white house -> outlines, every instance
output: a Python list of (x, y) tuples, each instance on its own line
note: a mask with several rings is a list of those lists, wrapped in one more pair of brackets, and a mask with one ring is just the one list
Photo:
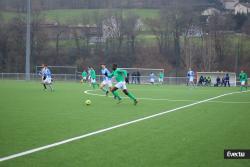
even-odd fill
[(185, 34), (189, 37), (201, 37), (203, 34), (202, 28), (198, 26), (191, 26), (188, 30), (187, 34)]
[(220, 11), (218, 9), (214, 8), (209, 8), (205, 10), (202, 12), (203, 17), (204, 16), (212, 16), (218, 14), (220, 14)]
[(220, 1), (223, 5), (225, 9), (230, 10), (234, 10), (235, 9), (235, 5), (240, 2), (238, 1), (240, 0), (220, 0)]
[(246, 14), (250, 13), (250, 3), (237, 3), (235, 6), (235, 14), (239, 14), (237, 13), (242, 14)]

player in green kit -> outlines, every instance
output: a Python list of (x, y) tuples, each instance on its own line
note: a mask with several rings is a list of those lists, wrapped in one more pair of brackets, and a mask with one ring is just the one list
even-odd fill
[(161, 71), (159, 74), (159, 84), (163, 84), (164, 80), (164, 73)]
[(91, 66), (90, 71), (91, 84), (94, 89), (97, 87), (95, 86), (98, 86), (96, 82), (96, 72), (95, 71)]
[(248, 77), (246, 73), (242, 70), (239, 76), (241, 84), (241, 92), (243, 89), (244, 86), (247, 91), (247, 85)]
[(86, 84), (87, 78), (87, 72), (85, 70), (82, 72), (82, 76), (81, 83), (85, 82)]
[(111, 88), (111, 92), (112, 92), (116, 100), (117, 99), (119, 100), (118, 104), (119, 103), (121, 102), (121, 98), (118, 93), (117, 91), (118, 89), (122, 89), (122, 90), (126, 96), (127, 95), (131, 100), (133, 100), (135, 106), (138, 102), (137, 99), (129, 92), (128, 91), (126, 85), (125, 79), (127, 76), (127, 72), (126, 70), (118, 69), (116, 64), (112, 64), (114, 65), (112, 67), (113, 71), (111, 74), (106, 74), (108, 73), (104, 74), (110, 78), (115, 77), (115, 78), (117, 82), (117, 84), (113, 87)]

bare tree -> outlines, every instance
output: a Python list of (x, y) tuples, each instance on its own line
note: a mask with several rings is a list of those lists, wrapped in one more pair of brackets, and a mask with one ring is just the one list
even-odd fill
[(46, 33), (42, 26), (44, 24), (45, 20), (44, 16), (42, 15), (41, 14), (39, 10), (34, 11), (33, 9), (31, 28), (31, 51), (32, 55), (31, 60), (31, 65), (36, 65), (40, 63), (42, 57), (44, 57), (43, 53), (47, 47), (48, 41), (47, 31)]

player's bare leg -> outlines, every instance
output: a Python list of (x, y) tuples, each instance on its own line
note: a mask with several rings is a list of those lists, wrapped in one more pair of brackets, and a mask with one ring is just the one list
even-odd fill
[(43, 87), (44, 87), (44, 91), (47, 90), (46, 84), (44, 83), (42, 83)]
[(44, 89), (43, 88), (44, 91), (48, 89), (47, 88), (45, 82), (44, 83), (45, 78), (43, 76), (41, 83), (43, 85)]
[(48, 84), (49, 87), (51, 92), (53, 92), (54, 91), (52, 85), (53, 84)]
[(105, 93), (107, 97), (109, 92), (108, 89), (104, 87), (107, 85), (102, 84), (101, 83), (100, 88), (104, 93), (105, 91)]

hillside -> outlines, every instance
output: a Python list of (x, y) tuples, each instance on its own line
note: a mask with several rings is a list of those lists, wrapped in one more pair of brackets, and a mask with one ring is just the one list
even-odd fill
[[(47, 22), (59, 22), (62, 24), (78, 24), (82, 23), (87, 20), (90, 23), (94, 23), (96, 18), (97, 17), (101, 17), (111, 15), (115, 15), (115, 13), (123, 13), (124, 18), (125, 17), (129, 15), (133, 15), (138, 16), (142, 19), (151, 18), (155, 18), (159, 16), (159, 10), (157, 9), (111, 9), (113, 10), (107, 9), (63, 9), (59, 10), (48, 10), (40, 12), (40, 15), (44, 17)], [(23, 13), (21, 13), (2, 11), (0, 14), (5, 21), (7, 21), (19, 15), (24, 16), (26, 15)]]
[[(166, 6), (175, 3), (179, 3), (178, 4), (190, 6), (205, 5), (213, 3), (218, 0), (174, 0), (176, 1), (170, 0), (90, 0), (70, 0), (72, 1), (66, 0), (32, 0), (32, 8), (36, 10), (41, 10), (62, 9), (81, 9), (83, 8), (88, 9), (115, 8), (157, 8), (159, 9), (163, 7), (161, 6)], [(1, 0), (0, 3), (0, 9), (7, 10), (21, 11), (25, 11), (26, 7), (25, 1), (19, 0), (11, 0), (13, 1), (5, 0)]]

